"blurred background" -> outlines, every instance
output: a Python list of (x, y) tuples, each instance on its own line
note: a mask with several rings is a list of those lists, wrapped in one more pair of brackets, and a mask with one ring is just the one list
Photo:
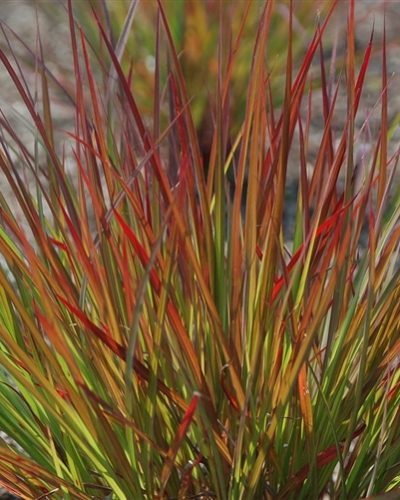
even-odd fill
[[(218, 61), (219, 0), (163, 0), (164, 5), (183, 69), (189, 96), (193, 97), (191, 107), (200, 139), (206, 149), (212, 127), (209, 114), (203, 111), (213, 105), (208, 96), (215, 90)], [(39, 30), (47, 68), (63, 83), (67, 90), (73, 92), (71, 75), (72, 67), (67, 10), (67, 2), (63, 0), (2, 0), (0, 14), (2, 29), (0, 47), (7, 52), (13, 51), (33, 90), (35, 75), (35, 55), (37, 51)], [(93, 46), (98, 48), (100, 41), (93, 11), (106, 22), (112, 43), (116, 45), (131, 3), (136, 6), (123, 60), (126, 71), (132, 70), (132, 85), (135, 96), (142, 110), (151, 116), (154, 91), (154, 82), (157, 11), (157, 0), (133, 2), (126, 0), (72, 0), (74, 11), (80, 25)], [(356, 1), (357, 30), (356, 35), (357, 56), (360, 61), (374, 27), (373, 53), (363, 97), (364, 109), (372, 107), (379, 99), (381, 80), (381, 51), (384, 13), (386, 11), (386, 22), (391, 122), (400, 110), (399, 76), (400, 62), (399, 39), (396, 35), (400, 26), (400, 2), (377, 0)], [(247, 14), (232, 80), (231, 122), (233, 130), (243, 116), (246, 96), (248, 74), (251, 63), (255, 30), (263, 5), (262, 1), (253, 1), (246, 14), (247, 1), (222, 1), (222, 51), (227, 54), (239, 31), (243, 17)], [(266, 56), (267, 70), (274, 74), (272, 93), (273, 105), (278, 109), (283, 97), (287, 42), (288, 1), (278, 0), (275, 4)], [(300, 60), (319, 20), (323, 18), (331, 3), (327, 0), (294, 0), (294, 22), (295, 36), (293, 46), (294, 60)], [(334, 71), (336, 76), (343, 75), (345, 60), (347, 0), (339, 0), (334, 20), (330, 25), (323, 47), (327, 71)], [(0, 71), (0, 106), (9, 119), (20, 124), (23, 107), (7, 73)], [(72, 119), (67, 99), (54, 88), (53, 118), (60, 129)], [(169, 65), (165, 44), (160, 45), (160, 71), (166, 73)], [(317, 106), (313, 114), (317, 142), (322, 116)], [(319, 63), (317, 59), (315, 75), (314, 92), (318, 89)], [(361, 106), (359, 120), (366, 120)], [(335, 68), (329, 67), (333, 52)], [(104, 50), (104, 64), (109, 64)]]
[[(218, 53), (219, 43), (224, 62), (238, 34), (242, 30), (240, 48), (237, 53), (232, 77), (229, 115), (232, 137), (237, 133), (244, 114), (249, 73), (256, 28), (264, 2), (258, 1), (248, 2), (230, 0), (221, 3), (217, 0), (162, 0), (164, 5), (182, 68), (206, 169), (211, 145), (214, 103), (211, 98), (217, 85)], [(68, 137), (65, 131), (74, 131), (74, 116), (69, 95), (75, 95), (66, 0), (2, 0), (0, 12), (1, 20), (0, 46), (15, 62), (14, 67), (23, 77), (40, 110), (40, 79), (37, 70), (40, 65), (39, 48), (41, 43), (48, 75), (59, 82), (50, 88), (52, 116), (57, 144), (68, 151)], [(373, 52), (366, 78), (356, 123), (356, 149), (357, 160), (369, 153), (368, 144), (378, 136), (380, 124), (380, 100), (382, 84), (382, 49), (384, 18), (386, 26), (389, 119), (390, 129), (389, 154), (397, 150), (400, 137), (399, 120), (400, 114), (400, 40), (398, 36), (400, 25), (400, 2), (377, 0), (356, 1), (356, 55), (359, 68), (373, 30)], [(95, 14), (105, 22), (111, 42), (116, 46), (124, 27), (129, 28), (122, 63), (127, 74), (131, 72), (132, 90), (141, 110), (151, 127), (155, 82), (157, 23), (157, 0), (71, 0), (77, 23), (83, 30), (96, 53), (105, 56), (96, 63), (111, 68), (106, 49), (101, 45)], [(346, 118), (346, 23), (348, 4), (347, 0), (339, 0), (335, 13), (326, 33), (322, 50), (328, 80), (332, 88), (339, 80), (339, 93), (332, 125), (341, 131)], [(272, 81), (270, 104), (278, 114), (283, 97), (287, 46), (287, 33), (289, 1), (276, 0), (274, 9), (265, 60)], [(34, 128), (24, 106), (7, 72), (2, 70), (0, 74), (0, 138), (2, 133), (1, 120), (7, 119), (29, 150), (33, 150), (36, 137)], [(294, 0), (294, 38), (293, 43), (294, 77), (296, 73), (296, 61), (301, 61), (317, 25), (325, 16), (331, 4), (329, 0)], [(312, 91), (312, 106), (307, 155), (308, 168), (311, 172), (321, 139), (324, 121), (320, 88), (320, 62), (317, 56), (313, 62), (312, 80), (306, 93)], [(290, 232), (299, 172), (298, 146), (295, 135), (289, 158), (285, 218), (286, 229)], [(161, 82), (166, 82), (170, 64), (165, 38), (160, 34), (159, 53)], [(169, 106), (166, 98), (161, 113), (161, 129), (169, 121)], [(7, 198), (8, 188), (0, 175), (0, 188)], [(131, 25), (125, 23), (130, 11), (132, 15)], [(26, 172), (26, 183), (33, 181)]]

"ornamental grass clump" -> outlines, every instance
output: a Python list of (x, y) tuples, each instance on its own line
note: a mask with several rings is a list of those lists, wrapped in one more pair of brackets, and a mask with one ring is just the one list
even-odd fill
[[(69, 0), (65, 14), (70, 29), (71, 73), (61, 78), (50, 71), (38, 36), (35, 89), (28, 84), (12, 46), (18, 40), (5, 28), (9, 48), (0, 57), (33, 124), (33, 149), (23, 143), (4, 113), (1, 117), (0, 168), (13, 197), (0, 196), (0, 429), (8, 437), (0, 440), (0, 485), (23, 498), (106, 499), (178, 498), (259, 499), (357, 498), (398, 491), (400, 480), (400, 379), (399, 358), (400, 271), (398, 265), (400, 200), (396, 174), (398, 154), (390, 140), (397, 124), (389, 123), (386, 42), (381, 47), (381, 79), (374, 109), (381, 112), (377, 134), (369, 126), (369, 113), (360, 126), (359, 109), (374, 44), (373, 35), (360, 58), (355, 58), (355, 2), (347, 3), (346, 57), (337, 59), (328, 34), (335, 11), (344, 8), (341, 2), (330, 3), (305, 42), (295, 35), (296, 1), (287, 5), (285, 69), (277, 74), (268, 40), (277, 17), (274, 2), (218, 3), (217, 77), (205, 110), (210, 128), (209, 150), (199, 144), (199, 122), (191, 115), (196, 96), (187, 92), (186, 77), (163, 1), (154, 2), (154, 70), (147, 89), (150, 106), (139, 106), (135, 94), (138, 76), (128, 50), (128, 37), (135, 38), (136, 1), (132, 1), (117, 34), (96, 9), (91, 12), (93, 45), (74, 16), (75, 3)], [(260, 19), (251, 39), (252, 53), (243, 87), (247, 100), (240, 111), (230, 93), (248, 15)], [(66, 131), (61, 142), (52, 114), (54, 92), (61, 94), (74, 111), (74, 129)], [(316, 101), (322, 103), (323, 133), (315, 151), (311, 151), (311, 131)], [(299, 182), (292, 212), (287, 195), (289, 166), (294, 164)], [(241, 20), (236, 30), (229, 29), (228, 10)], [(336, 103), (345, 98), (347, 111), (338, 116)], [(283, 224), (284, 215), (292, 219), (292, 231)], [(277, 78), (285, 82), (282, 93), (275, 83)]]

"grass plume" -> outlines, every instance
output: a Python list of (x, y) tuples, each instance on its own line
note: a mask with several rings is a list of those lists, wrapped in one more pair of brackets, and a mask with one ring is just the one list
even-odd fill
[[(34, 152), (24, 144), (3, 113), (1, 117), (0, 167), (14, 199), (0, 196), (0, 392), (0, 429), (14, 440), (12, 445), (0, 440), (0, 485), (23, 498), (256, 498), (358, 498), (395, 492), (400, 483), (399, 298), (399, 190), (395, 186), (398, 152), (390, 153), (386, 41), (383, 37), (379, 135), (370, 139), (362, 160), (356, 158), (361, 141), (355, 126), (373, 49), (373, 35), (360, 59), (355, 53), (355, 1), (348, 1), (346, 55), (341, 72), (328, 71), (325, 48), (327, 33), (341, 2), (327, 2), (313, 31), (297, 36), (303, 9), (294, 2), (210, 2), (217, 22), (211, 35), (216, 68), (211, 95), (206, 99), (188, 75), (186, 64), (200, 64), (202, 58), (186, 61), (178, 49), (177, 30), (168, 2), (158, 1), (142, 7), (147, 21), (152, 20), (153, 73), (144, 75), (129, 52), (142, 6), (133, 0), (118, 25), (106, 6), (90, 9), (70, 0), (64, 15), (70, 31), (71, 75), (67, 83), (50, 72), (40, 43), (35, 59), (38, 86), (33, 94), (10, 52), (0, 50), (0, 59), (14, 84), (35, 130)], [(52, 115), (54, 91), (63, 93), (74, 112), (74, 130), (64, 134), (70, 152), (60, 146)], [(298, 144), (298, 183), (292, 231), (286, 227), (288, 172)], [(310, 155), (310, 124), (318, 96), (322, 99), (323, 129), (315, 155)], [(284, 63), (271, 64), (275, 45), (271, 33), (283, 33)], [(187, 22), (204, 26), (203, 7), (191, 2)], [(339, 129), (332, 124), (344, 88), (348, 105)], [(202, 124), (209, 123), (209, 144), (201, 142)], [(4, 28), (10, 48), (19, 40)], [(251, 54), (251, 62), (243, 72), (243, 54)], [(193, 58), (196, 37), (185, 46)], [(238, 81), (248, 90), (238, 98)], [(25, 174), (33, 178), (33, 191), (24, 180)], [(277, 17), (278, 7), (287, 14)]]

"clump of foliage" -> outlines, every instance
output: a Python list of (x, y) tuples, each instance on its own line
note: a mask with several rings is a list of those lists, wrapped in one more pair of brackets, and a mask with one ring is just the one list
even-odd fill
[[(92, 12), (100, 42), (95, 50), (74, 18), (72, 0), (68, 2), (74, 84), (73, 91), (47, 69), (40, 44), (36, 60), (41, 99), (34, 95), (13, 58), (1, 50), (0, 57), (33, 121), (36, 147), (30, 152), (3, 115), (0, 166), (15, 199), (0, 198), (0, 251), (4, 259), (0, 271), (0, 427), (14, 442), (0, 441), (0, 484), (23, 498), (248, 498), (354, 498), (395, 491), (400, 481), (399, 301), (399, 191), (393, 188), (398, 155), (390, 156), (385, 41), (382, 46), (381, 122), (378, 137), (372, 138), (361, 168), (357, 168), (355, 123), (372, 49), (372, 37), (358, 69), (355, 62), (354, 0), (348, 3), (346, 75), (327, 77), (323, 40), (337, 3), (333, 1), (299, 58), (292, 55), (294, 4), (288, 6), (284, 102), (278, 107), (272, 91), (276, 75), (268, 66), (273, 2), (258, 3), (259, 19), (247, 81), (247, 94), (242, 123), (234, 123), (230, 95), (235, 64), (247, 18), (245, 8), (240, 25), (225, 42), (224, 2), (219, 3), (219, 31), (216, 86), (209, 110), (213, 136), (206, 164), (191, 111), (196, 96), (189, 95), (162, 0), (156, 6), (152, 116), (140, 109), (135, 98), (135, 72), (122, 65), (136, 1), (132, 2), (118, 40), (111, 40), (103, 20)], [(67, 135), (72, 151), (69, 159), (55, 138), (51, 94), (53, 86), (64, 92), (75, 112), (75, 130)], [(283, 225), (288, 168), (295, 140), (299, 145), (298, 186), (293, 235), (289, 238)], [(310, 171), (309, 139), (314, 93), (322, 96), (324, 124), (322, 138)], [(346, 87), (347, 109), (340, 132), (332, 126), (339, 90)], [(310, 85), (310, 67), (317, 61), (320, 73), (318, 93)], [(22, 172), (30, 172), (36, 189), (29, 189)]]

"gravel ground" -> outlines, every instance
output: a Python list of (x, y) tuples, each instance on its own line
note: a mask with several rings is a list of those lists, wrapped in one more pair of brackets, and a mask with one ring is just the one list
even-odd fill
[[(1, 0), (0, 19), (17, 33), (33, 51), (37, 43), (37, 26), (39, 26), (47, 64), (52, 72), (62, 79), (69, 74), (72, 65), (69, 49), (69, 32), (65, 14), (65, 0)], [(379, 133), (380, 113), (379, 101), (381, 74), (381, 50), (383, 19), (383, 0), (356, 0), (357, 29), (356, 38), (356, 47), (362, 54), (371, 35), (372, 26), (375, 22), (373, 55), (368, 72), (356, 124), (359, 130), (368, 121), (364, 129), (365, 133), (359, 138), (356, 148), (363, 148), (368, 139), (368, 134), (375, 139)], [(388, 54), (389, 96), (389, 120), (393, 119), (400, 111), (400, 93), (396, 92), (400, 82), (400, 41), (397, 35), (400, 24), (400, 0), (386, 1), (386, 23)], [(32, 124), (21, 101), (6, 71), (0, 71), (0, 108), (16, 130), (23, 142), (33, 149), (34, 137), (29, 128)], [(71, 130), (73, 126), (73, 111), (68, 107), (68, 103), (60, 95), (54, 94), (52, 98), (52, 113), (60, 145), (66, 140), (64, 130)], [(309, 162), (310, 170), (322, 137), (323, 123), (322, 102), (316, 90), (314, 98), (309, 150)], [(299, 149), (295, 137), (288, 170), (286, 221), (291, 222), (294, 198), (296, 194), (299, 165), (298, 155)], [(346, 0), (339, 0), (339, 7), (328, 33), (330, 39), (338, 38), (338, 62), (343, 61), (345, 51), (346, 29)], [(346, 109), (345, 85), (342, 85), (337, 102), (333, 126), (339, 134), (345, 119)], [(35, 78), (33, 70), (23, 66), (32, 94), (35, 88)], [(12, 45), (17, 57), (26, 60), (26, 49), (17, 42)], [(0, 187), (6, 198), (12, 198), (9, 188), (0, 173)], [(400, 128), (395, 133), (389, 148), (392, 153), (397, 149), (400, 136)], [(55, 15), (50, 18), (41, 11), (42, 6), (51, 7)], [(11, 53), (3, 37), (0, 33), (0, 45), (6, 52)], [(315, 72), (319, 74), (319, 65), (316, 61)], [(331, 53), (327, 48), (326, 53), (328, 59)], [(27, 183), (33, 182), (28, 174)], [(73, 0), (79, 2), (84, 0)]]

